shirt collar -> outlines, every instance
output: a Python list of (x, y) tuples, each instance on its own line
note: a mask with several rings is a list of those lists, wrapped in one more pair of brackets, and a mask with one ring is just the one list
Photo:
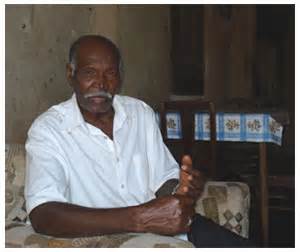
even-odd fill
[(123, 105), (121, 100), (121, 96), (117, 95), (115, 95), (113, 101), (113, 107), (115, 112), (114, 121), (114, 131), (116, 131), (121, 128), (123, 124), (127, 117), (129, 118), (129, 116), (126, 112), (124, 105)]
[[(87, 131), (88, 129), (87, 124), (84, 119), (81, 112), (77, 102), (77, 98), (74, 92), (70, 100), (69, 106), (66, 106), (64, 111), (63, 114), (65, 115), (65, 119), (63, 124), (63, 128), (68, 131), (72, 131), (75, 128), (79, 126), (83, 126)], [(114, 109), (115, 113), (114, 118), (114, 130), (118, 130), (122, 125), (125, 120), (126, 120), (127, 116), (124, 106), (121, 101), (121, 97), (119, 95), (115, 95), (113, 99), (113, 103), (112, 105)]]

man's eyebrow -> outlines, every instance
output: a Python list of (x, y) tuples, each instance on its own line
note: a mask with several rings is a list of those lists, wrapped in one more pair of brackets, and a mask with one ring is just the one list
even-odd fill
[(106, 70), (109, 71), (117, 71), (118, 69), (118, 67), (110, 67)]

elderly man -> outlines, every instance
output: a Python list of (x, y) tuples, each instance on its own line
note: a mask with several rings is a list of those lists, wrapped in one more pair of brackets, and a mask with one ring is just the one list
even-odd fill
[(197, 246), (211, 247), (216, 246), (246, 246), (245, 240), (198, 215), (194, 216), (194, 205), (203, 188), (203, 178), (199, 171), (193, 168), (190, 156), (183, 156), (181, 170), (164, 144), (152, 109), (142, 101), (129, 97), (118, 95), (121, 85), (121, 56), (117, 47), (105, 37), (93, 35), (80, 37), (71, 47), (67, 69), (67, 79), (74, 92), (71, 99), (51, 108), (36, 119), (29, 130), (26, 144), (27, 158), (27, 169), (25, 190), (26, 206), (33, 228), (38, 232), (59, 237), (74, 237), (127, 232), (149, 232), (166, 235), (175, 235), (189, 232), (189, 239)]

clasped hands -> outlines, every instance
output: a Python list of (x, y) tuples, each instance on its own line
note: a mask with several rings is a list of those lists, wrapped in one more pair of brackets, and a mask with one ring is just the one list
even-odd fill
[(194, 208), (197, 200), (203, 191), (204, 185), (204, 178), (201, 172), (193, 167), (192, 160), (189, 155), (184, 155), (181, 164), (179, 183), (174, 194), (172, 195), (157, 198), (146, 203), (140, 218), (141, 222), (141, 232), (151, 232), (166, 235), (174, 235), (187, 232), (190, 230), (190, 225), (195, 212)]

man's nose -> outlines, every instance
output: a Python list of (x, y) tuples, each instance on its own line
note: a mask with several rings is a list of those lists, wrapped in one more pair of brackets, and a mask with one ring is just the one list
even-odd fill
[(98, 73), (95, 78), (93, 82), (93, 85), (97, 87), (97, 88), (104, 89), (105, 89), (106, 85), (106, 82), (103, 74), (99, 73)]

